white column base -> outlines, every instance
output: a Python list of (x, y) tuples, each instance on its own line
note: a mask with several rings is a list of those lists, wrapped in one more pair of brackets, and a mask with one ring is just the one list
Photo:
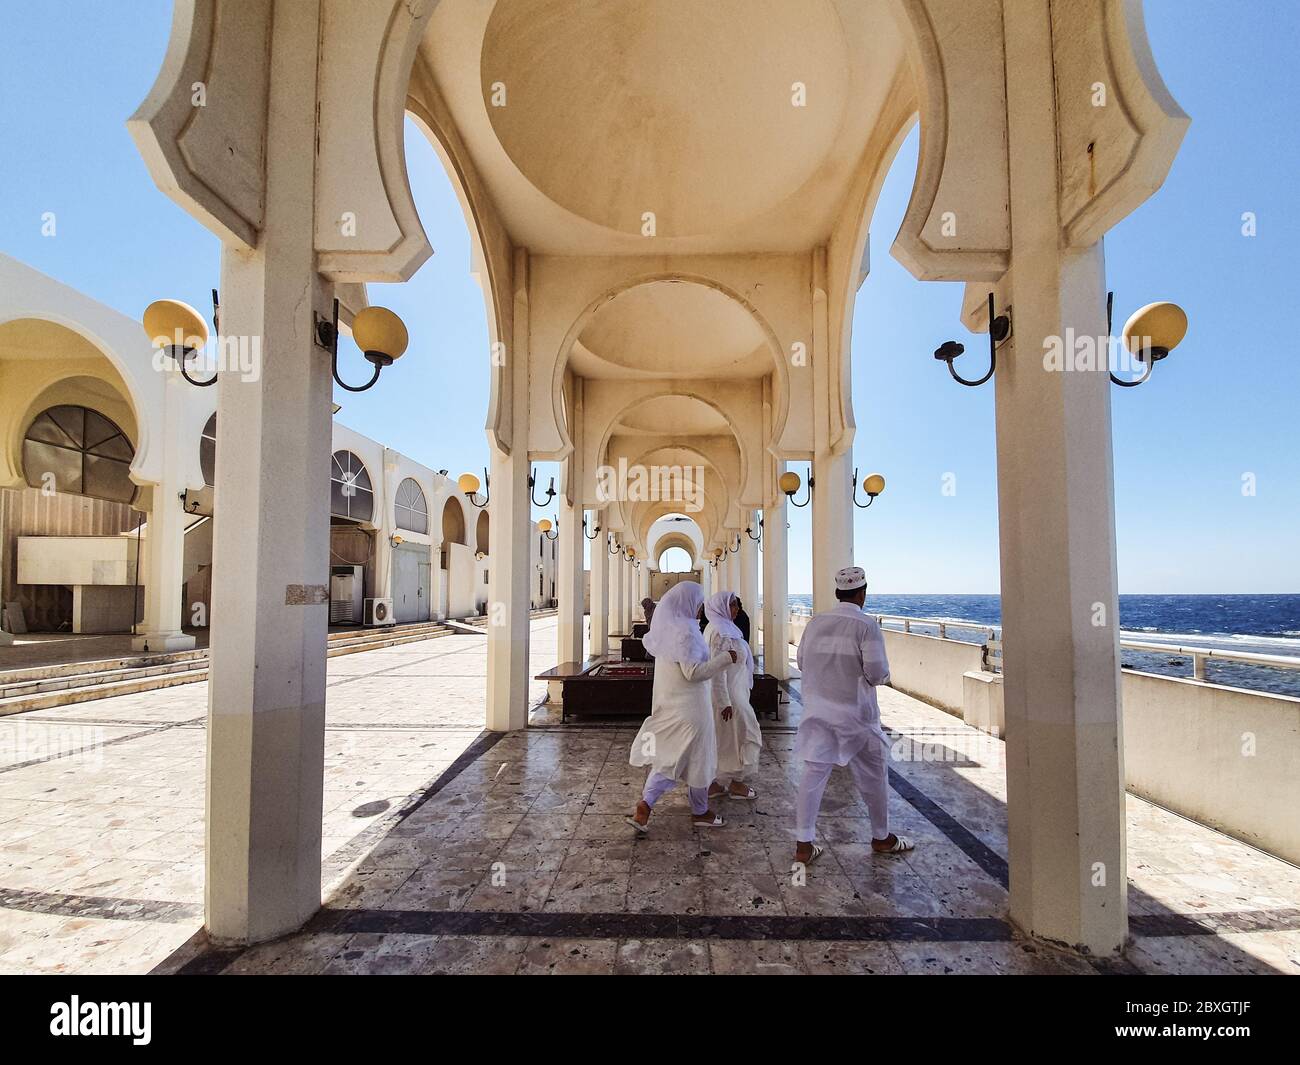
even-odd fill
[(14, 636), (7, 632), (0, 630), (0, 646), (11, 646), (14, 642)]
[(190, 650), (196, 647), (196, 637), (187, 634), (174, 632), (170, 633), (161, 633), (146, 633), (135, 636), (132, 641), (132, 650), (156, 653)]

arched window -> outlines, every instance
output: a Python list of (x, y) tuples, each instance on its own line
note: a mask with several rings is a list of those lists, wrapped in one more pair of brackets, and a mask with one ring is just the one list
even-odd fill
[(216, 429), (216, 413), (213, 413), (202, 430), (200, 442), (200, 464), (205, 485), (209, 487), (215, 487)]
[(331, 488), (331, 514), (360, 521), (369, 521), (373, 515), (373, 491), (371, 479), (361, 460), (354, 453), (344, 450), (333, 453), (332, 459)]
[(422, 534), (428, 534), (428, 514), (425, 496), (418, 482), (412, 478), (406, 478), (399, 484), (395, 498), (396, 527)]
[(50, 485), (57, 491), (131, 504), (138, 488), (130, 480), (129, 471), (134, 455), (133, 445), (116, 424), (96, 411), (81, 406), (61, 405), (47, 409), (34, 420), (26, 433), (23, 444), (23, 460), (27, 483), (40, 489)]
[(476, 549), (479, 553), (488, 554), (490, 544), (489, 527), (490, 521), (488, 512), (485, 508), (480, 513), (476, 526)]

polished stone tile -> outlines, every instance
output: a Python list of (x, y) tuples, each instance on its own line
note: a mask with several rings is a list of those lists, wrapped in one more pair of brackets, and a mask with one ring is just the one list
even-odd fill
[(626, 909), (632, 913), (685, 914), (700, 914), (705, 912), (704, 877), (657, 872), (653, 873), (634, 873), (629, 879)]
[(800, 943), (789, 941), (770, 941), (714, 940), (709, 945), (713, 973), (720, 975), (804, 975), (806, 969), (799, 949)]
[(610, 939), (533, 939), (527, 947), (517, 970), (518, 975), (610, 975), (614, 973), (617, 955), (617, 942)]
[(906, 971), (888, 943), (878, 942), (813, 942), (800, 943), (800, 954), (805, 971), (812, 975), (900, 975)]
[(710, 914), (729, 914), (749, 916), (769, 916), (786, 912), (781, 885), (773, 874), (741, 872), (705, 879), (705, 900), (706, 912)]
[(654, 939), (641, 940), (629, 939), (618, 944), (615, 970), (616, 974), (655, 975), (701, 975), (710, 973), (709, 946), (702, 942)]
[(561, 872), (557, 877), (544, 907), (547, 912), (568, 913), (617, 913), (626, 911), (630, 875), (625, 873), (576, 872), (572, 873)]

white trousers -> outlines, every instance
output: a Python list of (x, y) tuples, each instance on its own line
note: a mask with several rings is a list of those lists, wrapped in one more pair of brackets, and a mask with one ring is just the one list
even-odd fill
[[(856, 786), (868, 807), (874, 840), (889, 837), (887, 745), (873, 738), (866, 743), (848, 764)], [(836, 763), (804, 761), (798, 784), (796, 842), (811, 842), (816, 840), (816, 822), (825, 789)]]
[[(652, 770), (647, 777), (643, 790), (643, 800), (652, 809), (661, 796), (676, 786), (677, 782), (671, 778)], [(692, 811), (696, 815), (702, 815), (708, 812), (708, 786), (698, 788), (688, 787), (688, 794)]]

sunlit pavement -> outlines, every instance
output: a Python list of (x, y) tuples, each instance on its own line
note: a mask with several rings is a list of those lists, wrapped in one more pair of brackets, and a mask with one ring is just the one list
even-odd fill
[[(323, 831), (325, 908), (300, 934), (242, 951), (210, 951), (201, 942), (205, 684), (168, 689), (0, 719), (0, 972), (1017, 972), (1300, 973), (1300, 870), (1131, 796), (1128, 829), (1132, 946), (1124, 962), (1091, 962), (1021, 940), (1007, 921), (1003, 746), (948, 715), (890, 689), (881, 693), (885, 723), (898, 739), (890, 809), (895, 829), (917, 839), (917, 850), (903, 859), (872, 855), (865, 809), (845, 775), (834, 776), (822, 811), (827, 853), (802, 883), (790, 874), (796, 701), (766, 731), (757, 802), (725, 801), (726, 828), (693, 828), (680, 792), (662, 800), (647, 839), (636, 840), (621, 819), (640, 793), (641, 773), (627, 766), (627, 724), (552, 725), (553, 714), (537, 711), (532, 730), (501, 736), (482, 732), (486, 640), (460, 635), (330, 660)], [(554, 617), (533, 621), (533, 673), (554, 662)], [(532, 702), (545, 698), (544, 684), (533, 683)]]

